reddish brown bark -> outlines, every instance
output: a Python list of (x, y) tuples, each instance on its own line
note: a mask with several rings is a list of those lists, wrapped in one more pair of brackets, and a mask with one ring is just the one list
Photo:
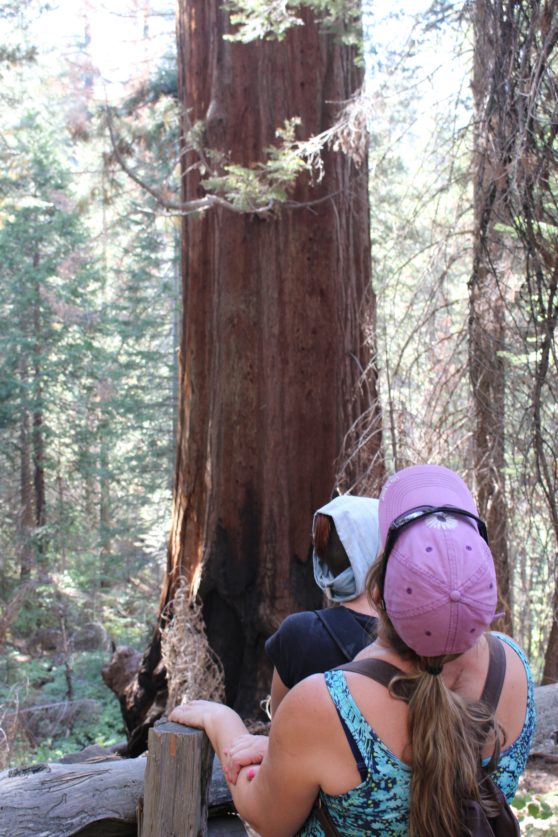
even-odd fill
[(502, 355), (506, 335), (505, 306), (499, 276), (507, 267), (503, 263), (506, 251), (497, 229), (498, 224), (509, 220), (505, 199), (507, 182), (500, 175), (505, 162), (497, 152), (502, 148), (493, 133), (503, 131), (506, 115), (498, 112), (499, 97), (494, 94), (493, 86), (499, 84), (500, 75), (497, 63), (502, 55), (501, 40), (506, 37), (498, 15), (486, 0), (477, 0), (475, 7), (475, 53), (473, 86), (476, 120), (474, 158), (475, 176), (474, 193), (475, 215), (475, 230), (473, 242), (473, 272), (469, 288), (469, 368), (472, 386), (474, 409), (473, 449), (474, 453), (474, 478), (479, 510), (487, 525), (491, 549), (495, 560), (499, 590), (499, 606), (505, 613), (500, 627), (512, 634), (511, 603), (511, 578), (508, 550), (508, 516), (505, 485), (505, 365)]
[[(190, 578), (202, 597), (209, 641), (224, 662), (228, 701), (245, 713), (253, 713), (269, 688), (270, 672), (263, 650), (264, 641), (288, 612), (320, 605), (309, 559), (312, 512), (331, 497), (344, 434), (369, 403), (357, 383), (369, 360), (362, 325), (367, 310), (373, 316), (370, 266), (367, 171), (356, 167), (345, 155), (327, 152), (323, 182), (313, 188), (307, 176), (299, 179), (292, 198), (301, 204), (323, 200), (305, 208), (287, 209), (267, 219), (222, 210), (185, 219), (183, 229), (183, 275), (184, 313), (181, 352), (179, 421), (173, 516), (161, 609), (171, 600), (180, 574)], [(303, 27), (295, 27), (283, 41), (239, 45), (222, 40), (229, 22), (218, 0), (180, 0), (178, 10), (179, 94), (192, 122), (206, 120), (206, 144), (227, 154), (232, 162), (247, 165), (262, 159), (286, 118), (301, 117), (301, 139), (320, 132), (333, 125), (340, 107), (363, 82), (352, 49), (321, 33), (309, 14)], [(154, 694), (149, 668), (159, 664), (157, 631), (139, 678), (137, 706), (148, 706)], [(198, 172), (190, 171), (184, 176), (183, 195), (186, 201), (204, 195)], [(368, 383), (375, 393), (375, 370)]]
[(552, 623), (545, 655), (545, 660), (541, 685), (548, 685), (554, 683), (558, 683), (558, 578), (555, 579), (555, 591), (552, 604)]
[[(360, 368), (366, 365), (361, 316), (369, 285), (369, 253), (367, 179), (345, 156), (327, 154), (324, 182), (312, 189), (307, 177), (299, 182), (293, 198), (302, 203), (328, 197), (310, 208), (285, 211), (272, 221), (220, 211), (185, 222), (183, 255), (185, 312), (182, 348), (181, 401), (174, 510), (165, 600), (171, 593), (178, 570), (196, 581), (203, 562), (201, 589), (209, 638), (225, 665), (228, 699), (248, 711), (269, 686), (269, 670), (263, 662), (262, 642), (287, 613), (318, 603), (308, 560), (311, 517), (315, 507), (328, 500), (334, 487), (335, 464), (345, 432), (364, 407), (355, 395)], [(281, 43), (231, 44), (222, 39), (229, 21), (217, 2), (195, 1), (179, 5), (179, 48), (186, 73), (179, 78), (181, 100), (187, 104), (191, 120), (207, 119), (206, 143), (229, 154), (232, 161), (246, 165), (262, 158), (286, 118), (299, 117), (304, 138), (331, 127), (341, 104), (355, 92), (362, 80), (351, 50), (321, 34), (310, 16)], [(185, 178), (185, 200), (200, 195), (199, 175), (192, 172)]]

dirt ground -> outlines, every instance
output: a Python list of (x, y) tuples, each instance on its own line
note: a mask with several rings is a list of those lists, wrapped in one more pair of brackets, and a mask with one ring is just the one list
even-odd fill
[(520, 781), (519, 790), (529, 793), (541, 794), (552, 792), (558, 792), (558, 756), (551, 756), (549, 757), (531, 757), (528, 762), (527, 767)]

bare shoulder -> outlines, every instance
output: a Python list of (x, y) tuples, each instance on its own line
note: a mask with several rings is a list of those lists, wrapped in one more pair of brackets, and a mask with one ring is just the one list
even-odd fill
[(324, 713), (330, 715), (333, 707), (325, 682), (324, 674), (314, 674), (295, 685), (288, 693), (282, 701), (274, 718), (276, 726), (283, 725), (286, 721), (290, 723), (300, 718), (303, 723), (313, 725), (317, 718), (323, 718)]
[(525, 717), (528, 701), (528, 674), (526, 668), (526, 657), (518, 644), (513, 639), (501, 634), (496, 634), (501, 641), (505, 651), (506, 659), (506, 673), (501, 697), (495, 714), (505, 733), (507, 746), (512, 744), (522, 732), (525, 721)]
[(506, 654), (506, 662), (513, 666), (513, 668), (525, 673), (526, 664), (528, 665), (527, 657), (524, 651), (516, 640), (502, 633), (497, 633), (494, 635), (501, 640)]
[(324, 736), (324, 729), (333, 730), (338, 724), (336, 710), (327, 689), (323, 674), (315, 674), (305, 679), (292, 688), (282, 701), (273, 717), (270, 735), (270, 746), (272, 750), (285, 748), (292, 752), (301, 753), (320, 750), (326, 746), (328, 735)]
[(528, 688), (529, 668), (526, 656), (518, 644), (510, 638), (499, 635), (502, 640), (502, 644), (504, 648), (506, 657), (506, 675), (504, 683), (504, 697), (507, 689), (514, 693), (516, 701), (519, 696), (521, 704), (526, 703)]

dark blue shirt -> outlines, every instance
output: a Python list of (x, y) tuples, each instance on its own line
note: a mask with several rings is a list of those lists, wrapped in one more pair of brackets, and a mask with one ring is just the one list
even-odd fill
[[(266, 641), (265, 650), (285, 686), (290, 689), (304, 678), (316, 673), (322, 673), (346, 662), (350, 659), (341, 649), (319, 617), (317, 611), (305, 611), (292, 614), (285, 618), (276, 632)], [(353, 617), (354, 631), (351, 631), (351, 620), (343, 619), (345, 632), (348, 624), (351, 635), (351, 646), (355, 655), (375, 639), (377, 631), (377, 618), (341, 607), (332, 610), (341, 610)]]

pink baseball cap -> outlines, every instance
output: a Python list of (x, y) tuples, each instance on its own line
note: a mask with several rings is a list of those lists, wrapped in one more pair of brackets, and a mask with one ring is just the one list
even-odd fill
[(471, 494), (462, 479), (454, 472), (442, 466), (420, 465), (403, 469), (388, 479), (380, 495), (379, 510), (380, 534), (383, 548), (388, 536), (390, 525), (407, 512), (427, 506), (456, 508), (456, 512), (440, 512), (418, 517), (396, 532), (385, 569), (383, 597), (388, 615), (397, 633), (408, 646), (421, 656), (438, 656), (464, 652), (474, 645), (495, 617), (497, 598), (497, 589), (494, 563), (489, 547), (480, 533), (478, 521), (459, 513), (458, 509), (476, 516), (478, 512)]

